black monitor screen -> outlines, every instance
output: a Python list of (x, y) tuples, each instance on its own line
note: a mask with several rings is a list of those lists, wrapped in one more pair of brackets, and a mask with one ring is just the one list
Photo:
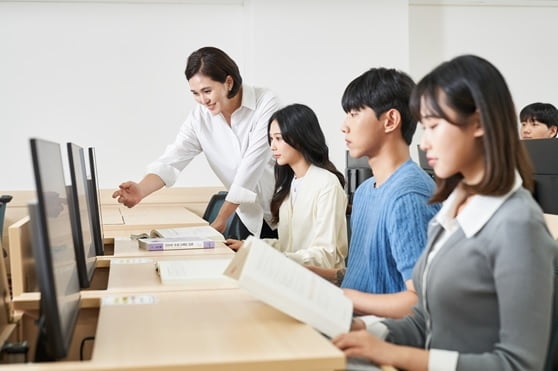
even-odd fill
[(98, 183), (98, 179), (96, 162), (95, 149), (91, 147), (88, 148), (89, 166), (89, 179), (88, 183), (89, 187), (89, 196), (91, 217), (93, 232), (93, 236), (97, 255), (103, 255), (104, 253), (102, 218)]
[(41, 296), (39, 327), (39, 335), (37, 345), (36, 361), (48, 361), (60, 359), (67, 355), (73, 332), (79, 311), (80, 289), (72, 232), (61, 153), (59, 144), (39, 139), (31, 139), (30, 143), (37, 195), (37, 203), (30, 205), (29, 210), (31, 222), (33, 252)]
[[(532, 139), (522, 141), (526, 148), (532, 162), (534, 170), (535, 189), (533, 195), (545, 213), (558, 214), (558, 194), (556, 190), (558, 190), (558, 161), (554, 160), (558, 158), (558, 139), (550, 138), (548, 139)], [(428, 173), (433, 174), (433, 170), (428, 164), (425, 152), (418, 148), (419, 160), (420, 166)]]
[(532, 139), (523, 141), (531, 160), (534, 170), (535, 187), (533, 195), (545, 213), (554, 214), (558, 214), (558, 139), (552, 138), (547, 139)]
[(89, 197), (88, 190), (88, 182), (86, 172), (84, 153), (83, 148), (73, 143), (67, 143), (68, 156), (68, 160), (70, 171), (71, 184), (68, 188), (68, 193), (74, 240), (74, 244), (76, 255), (81, 288), (88, 288), (95, 269), (96, 259), (96, 252), (93, 238)]
[(349, 198), (349, 204), (352, 204), (352, 198), (354, 193), (359, 185), (367, 179), (373, 175), (370, 166), (368, 162), (368, 158), (365, 156), (357, 158), (353, 158), (349, 155), (349, 151), (346, 151), (346, 168), (345, 172), (346, 182), (346, 191)]

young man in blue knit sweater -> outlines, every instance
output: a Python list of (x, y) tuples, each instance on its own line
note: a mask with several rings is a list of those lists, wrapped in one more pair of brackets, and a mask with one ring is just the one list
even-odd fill
[(371, 314), (383, 317), (401, 317), (409, 313), (417, 299), (411, 278), (414, 265), (426, 245), (427, 224), (439, 209), (439, 205), (427, 204), (435, 188), (433, 180), (410, 157), (409, 147), (417, 124), (412, 117), (408, 105), (411, 92), (415, 84), (407, 74), (393, 69), (373, 68), (358, 77), (347, 86), (342, 99), (343, 108), (347, 114), (342, 130), (350, 156), (355, 158), (366, 156), (374, 175), (359, 186), (354, 194), (350, 223), (351, 233), (347, 268), (343, 278), (343, 272), (309, 267), (317, 273), (341, 285), (348, 297), (353, 301), (355, 312), (359, 314)]

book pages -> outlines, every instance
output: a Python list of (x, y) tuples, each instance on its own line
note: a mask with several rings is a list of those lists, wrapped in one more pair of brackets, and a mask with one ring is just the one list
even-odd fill
[(225, 271), (225, 275), (238, 280), (239, 286), (249, 292), (258, 299), (295, 318), (308, 324), (329, 337), (333, 337), (349, 331), (353, 313), (352, 302), (343, 293), (341, 289), (297, 263), (259, 239), (249, 237), (233, 259)]

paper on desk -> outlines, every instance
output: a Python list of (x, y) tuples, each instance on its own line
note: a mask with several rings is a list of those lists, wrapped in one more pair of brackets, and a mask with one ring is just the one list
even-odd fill
[(202, 280), (231, 280), (222, 273), (232, 259), (230, 256), (224, 256), (219, 258), (198, 259), (176, 260), (159, 260), (156, 264), (159, 275), (163, 284), (180, 284)]

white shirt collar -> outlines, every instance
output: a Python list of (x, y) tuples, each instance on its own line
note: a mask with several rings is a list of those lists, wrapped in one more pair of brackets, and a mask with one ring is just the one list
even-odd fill
[[(506, 200), (513, 193), (522, 186), (522, 178), (516, 170), (515, 173), (515, 179), (513, 187), (507, 194), (500, 196), (494, 196), (476, 195), (472, 196), (456, 218), (455, 218), (463, 230), (466, 237), (469, 238), (475, 235), (488, 221), (497, 210)], [(454, 214), (453, 210), (457, 207), (457, 205), (464, 196), (463, 190), (458, 186), (448, 197), (444, 202), (441, 209), (435, 217), (436, 221), (446, 229), (448, 229)]]
[(251, 110), (255, 110), (256, 108), (256, 97), (255, 90), (252, 86), (248, 86), (244, 84), (242, 86), (242, 99), (241, 106), (245, 107)]

